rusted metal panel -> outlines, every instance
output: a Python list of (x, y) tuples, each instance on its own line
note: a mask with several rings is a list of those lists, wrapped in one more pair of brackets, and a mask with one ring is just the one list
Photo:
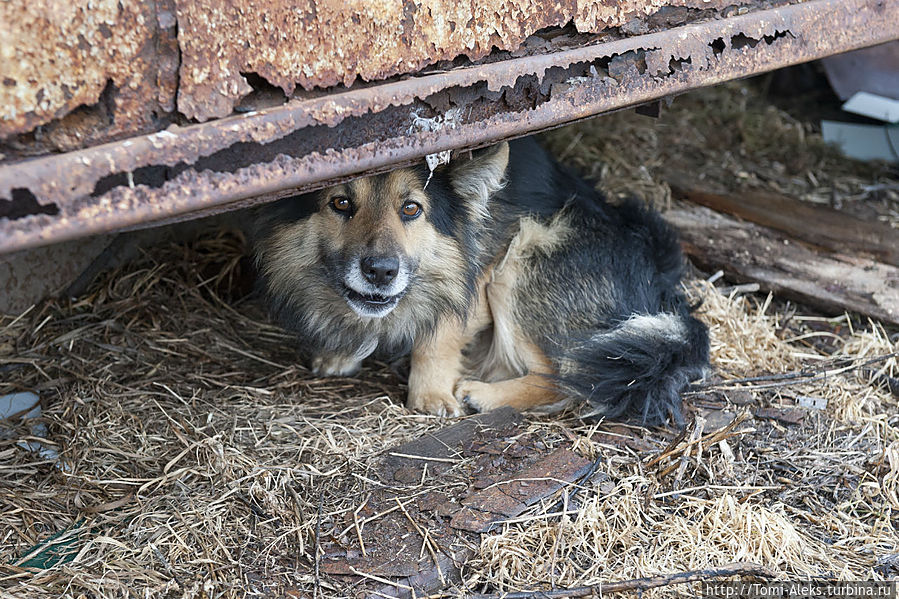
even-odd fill
[[(323, 580), (339, 594), (357, 597), (421, 597), (457, 582), (464, 563), (472, 556), (479, 540), (473, 532), (488, 529), (491, 525), (522, 513), (528, 507), (545, 500), (551, 505), (575, 507), (574, 493), (595, 474), (597, 464), (570, 450), (571, 442), (553, 439), (546, 430), (529, 430), (528, 422), (516, 410), (507, 407), (474, 416), (410, 442), (388, 450), (380, 463), (367, 474), (379, 483), (371, 487), (356, 509), (333, 521), (333, 531), (321, 540), (319, 569)], [(476, 513), (477, 523), (459, 514)], [(338, 477), (331, 482), (341, 488), (346, 484)]]
[(43, 209), (17, 220), (0, 219), (0, 252), (31, 247), (84, 235), (183, 217), (201, 211), (222, 210), (417, 160), (430, 153), (485, 144), (700, 87), (891, 40), (899, 36), (899, 3), (895, 0), (814, 0), (804, 3), (674, 28), (662, 32), (571, 48), (564, 51), (504, 60), (301, 100), (247, 114), (164, 131), (94, 148), (0, 166), (0, 209), (15, 193), (31, 196)]
[(297, 86), (307, 89), (342, 84), (348, 88), (359, 78), (366, 81), (380, 80), (394, 75), (416, 72), (429, 64), (463, 55), (475, 61), (487, 55), (493, 48), (515, 51), (528, 36), (543, 28), (574, 22), (579, 32), (595, 32), (625, 24), (634, 17), (649, 15), (665, 5), (709, 9), (746, 3), (750, 0), (475, 0), (460, 2), (440, 0), (386, 0), (381, 2), (329, 0), (261, 3), (254, 0), (179, 0), (177, 4), (182, 61), (178, 107), (187, 117), (201, 120), (227, 116), (238, 101), (252, 90), (242, 73), (253, 72), (291, 96)]
[(42, 138), (38, 148), (66, 151), (100, 140), (153, 130), (153, 110), (158, 110), (158, 74), (167, 68), (159, 63), (166, 58), (166, 49), (156, 44), (174, 25), (167, 29), (160, 26), (161, 6), (150, 2), (122, 2), (115, 0), (70, 1), (66, 0), (6, 0), (0, 4), (0, 138), (29, 131), (40, 125), (49, 125), (33, 134)]
[[(359, 9), (332, 2), (310, 2), (292, 6), (270, 3), (262, 11), (252, 3), (181, 2), (176, 8), (175, 0), (125, 4), (109, 1), (62, 4), (62, 0), (45, 0), (35, 3), (18, 0), (0, 3), (0, 58), (0, 160), (45, 153), (72, 150), (151, 129), (160, 130), (186, 116), (202, 119), (229, 114), (235, 102), (251, 91), (247, 78), (264, 76), (290, 93), (299, 85), (312, 88), (341, 82), (350, 85), (356, 77), (381, 77), (396, 73), (408, 73), (425, 64), (465, 53), (477, 58), (487, 51), (474, 42), (491, 39), (500, 48), (517, 48), (522, 38), (544, 25), (567, 20), (577, 7), (591, 15), (590, 20), (598, 23), (633, 13), (638, 5), (650, 13), (661, 0), (649, 0), (643, 5), (632, 1), (600, 10), (588, 2), (582, 6), (538, 0), (523, 7), (507, 4), (492, 7), (499, 12), (491, 18), (487, 1), (469, 6), (387, 5)], [(389, 26), (392, 8), (404, 8), (408, 14), (399, 25), (402, 35)], [(671, 0), (673, 4), (701, 4), (707, 12), (725, 0)], [(489, 28), (502, 16), (508, 33), (499, 35)], [(467, 27), (456, 27), (455, 12), (463, 10)], [(693, 13), (673, 13), (682, 21)], [(272, 37), (272, 22), (278, 22), (277, 36)], [(177, 96), (183, 115), (175, 114)], [(383, 42), (372, 45), (370, 34)], [(386, 54), (391, 44), (396, 47), (393, 55)], [(440, 14), (438, 21), (424, 15)]]
[(8, 0), (0, 4), (0, 138), (31, 132), (37, 139), (31, 151), (65, 151), (152, 129), (161, 121), (185, 118), (202, 120), (229, 115), (233, 107), (252, 90), (244, 74), (254, 73), (291, 95), (297, 87), (313, 89), (416, 72), (424, 66), (463, 55), (476, 60), (494, 49), (515, 51), (526, 37), (543, 28), (573, 22), (580, 32), (601, 31), (653, 13), (663, 6), (708, 10), (757, 0), (476, 0), (449, 2), (442, 0), (388, 0), (383, 2), (316, 0), (260, 2), (256, 0), (160, 0), (153, 2), (106, 0)]
[(531, 505), (552, 495), (569, 484), (580, 479), (591, 470), (592, 462), (565, 448), (560, 448), (520, 471), (505, 475), (482, 490), (470, 494), (461, 501), (463, 508), (454, 515), (450, 523), (452, 527), (473, 532), (486, 532), (504, 520), (520, 515)]

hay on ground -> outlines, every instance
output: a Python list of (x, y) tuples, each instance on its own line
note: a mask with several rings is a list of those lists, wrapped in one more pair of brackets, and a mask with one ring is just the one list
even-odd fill
[[(225, 232), (184, 245), (156, 248), (138, 261), (100, 278), (84, 298), (46, 301), (19, 315), (0, 316), (0, 394), (29, 389), (41, 395), (46, 436), (34, 437), (33, 422), (8, 422), (0, 447), (0, 590), (13, 597), (176, 597), (311, 596), (315, 591), (315, 534), (338, 535), (372, 487), (368, 473), (380, 451), (448, 424), (444, 419), (411, 413), (402, 406), (405, 389), (394, 365), (371, 363), (356, 378), (318, 379), (297, 362), (293, 338), (268, 322), (246, 289), (243, 239)], [(571, 586), (720, 565), (737, 560), (758, 562), (785, 576), (881, 579), (899, 576), (899, 415), (889, 381), (898, 375), (896, 357), (861, 364), (898, 350), (896, 333), (875, 323), (822, 317), (772, 297), (737, 292), (699, 277), (687, 285), (712, 333), (713, 379), (688, 397), (689, 428), (681, 438), (676, 431), (610, 423), (585, 423), (571, 414), (532, 417), (531, 428), (574, 441), (575, 450), (602, 459), (599, 474), (576, 499), (577, 515), (547, 517), (552, 502), (535, 506), (520, 521), (483, 536), (477, 556), (463, 571), (463, 582), (449, 594)], [(752, 113), (755, 105), (718, 90), (695, 95), (680, 123), (661, 124), (624, 114), (575, 126), (567, 134), (568, 162), (599, 165), (604, 185), (640, 192), (664, 205), (667, 192), (657, 173), (677, 143), (712, 148), (698, 158), (712, 161), (713, 137), (725, 130), (731, 151), (713, 155), (724, 170), (709, 167), (709, 175), (723, 180), (744, 168), (750, 181), (777, 184), (815, 200), (828, 189), (851, 195), (881, 176), (862, 166), (849, 173), (822, 149), (800, 156), (814, 133), (776, 112)], [(833, 372), (799, 384), (768, 385), (733, 380), (804, 370)], [(322, 580), (325, 597), (351, 596), (354, 591)], [(22, 441), (57, 450), (58, 458), (30, 451)], [(802, 166), (819, 185), (793, 181)], [(768, 145), (751, 131), (773, 126)]]

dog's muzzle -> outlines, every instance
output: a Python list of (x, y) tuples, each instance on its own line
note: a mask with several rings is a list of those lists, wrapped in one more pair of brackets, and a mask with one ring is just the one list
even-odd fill
[(360, 316), (368, 318), (382, 318), (391, 312), (405, 293), (409, 278), (407, 271), (397, 256), (363, 256), (349, 270), (344, 279), (344, 297), (351, 308)]

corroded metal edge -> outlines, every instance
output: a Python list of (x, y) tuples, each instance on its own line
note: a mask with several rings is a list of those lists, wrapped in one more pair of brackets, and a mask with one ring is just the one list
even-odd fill
[(37, 214), (14, 220), (0, 219), (0, 252), (14, 251), (92, 234), (239, 206), (321, 186), (331, 182), (413, 161), (429, 154), (455, 148), (478, 146), (693, 89), (899, 38), (899, 0), (813, 0), (803, 3), (545, 55), (507, 60), (288, 104), (263, 111), (0, 167), (0, 198), (11, 198), (14, 190), (25, 190), (41, 205), (55, 204), (58, 214)]
[(439, 0), (391, 0), (349, 3), (339, 0), (155, 0), (151, 2), (119, 2), (115, 0), (3, 0), (0, 9), (0, 138), (23, 135), (8, 147), (16, 152), (68, 151), (156, 130), (183, 117), (202, 121), (227, 116), (254, 88), (263, 84), (280, 88), (281, 95), (291, 96), (296, 89), (325, 89), (340, 83), (346, 87), (419, 71), (424, 66), (465, 56), (475, 61), (497, 50), (518, 51), (529, 36), (541, 30), (573, 24), (579, 33), (597, 33), (619, 26), (632, 33), (648, 31), (655, 16), (666, 21), (673, 12), (681, 16), (767, 7), (775, 0), (471, 0), (462, 3)]

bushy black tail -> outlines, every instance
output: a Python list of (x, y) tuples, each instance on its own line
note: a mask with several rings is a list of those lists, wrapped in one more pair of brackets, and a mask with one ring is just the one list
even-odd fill
[(586, 400), (593, 407), (589, 415), (613, 417), (628, 414), (641, 417), (644, 423), (654, 424), (664, 422), (669, 416), (680, 425), (683, 421), (680, 393), (689, 382), (702, 377), (708, 365), (709, 345), (707, 326), (688, 314), (662, 313), (646, 315), (635, 314), (608, 330), (582, 339), (571, 340), (559, 361), (562, 366), (558, 383), (561, 388), (572, 395)]

